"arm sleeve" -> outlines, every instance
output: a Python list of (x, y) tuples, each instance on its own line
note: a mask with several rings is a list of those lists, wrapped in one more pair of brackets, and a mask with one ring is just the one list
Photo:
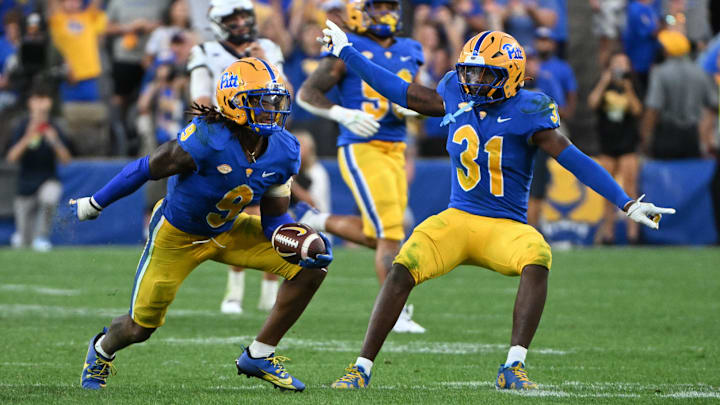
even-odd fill
[(283, 214), (278, 216), (271, 216), (261, 215), (261, 223), (263, 230), (263, 232), (268, 240), (272, 240), (272, 236), (274, 232), (279, 226), (290, 223), (294, 223), (293, 219), (287, 212)]
[(408, 109), (407, 100), (407, 91), (410, 84), (388, 70), (372, 62), (351, 46), (346, 46), (340, 51), (340, 56), (347, 66), (356, 73), (373, 88), (392, 102)]
[(151, 179), (149, 168), (149, 155), (125, 165), (121, 172), (111, 179), (106, 185), (93, 195), (93, 199), (99, 204), (102, 209), (121, 198), (126, 196), (132, 193), (138, 189), (146, 182)]
[(588, 186), (614, 204), (622, 210), (631, 199), (606, 170), (593, 160), (571, 144), (567, 147), (557, 156), (556, 160), (565, 168), (571, 172), (584, 184)]

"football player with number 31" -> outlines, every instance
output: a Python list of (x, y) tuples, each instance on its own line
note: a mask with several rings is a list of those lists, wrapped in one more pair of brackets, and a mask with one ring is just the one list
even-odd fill
[[(275, 355), (275, 346), (300, 316), (325, 277), (332, 258), (329, 241), (322, 235), (328, 253), (300, 261), (300, 265), (290, 264), (274, 251), (269, 240), (278, 227), (294, 221), (287, 212), (290, 199), (291, 178), (298, 172), (300, 161), (299, 141), (283, 128), (290, 111), (290, 95), (277, 68), (261, 59), (250, 57), (232, 63), (223, 73), (217, 83), (217, 108), (205, 106), (195, 109), (197, 117), (179, 134), (178, 139), (164, 144), (149, 155), (130, 163), (106, 185), (92, 196), (70, 201), (80, 220), (94, 219), (111, 203), (137, 190), (148, 180), (172, 176), (166, 198), (156, 204), (149, 226), (149, 237), (137, 268), (129, 313), (114, 319), (110, 326), (90, 340), (81, 380), (84, 389), (102, 389), (112, 371), (115, 352), (129, 345), (147, 340), (157, 328), (164, 324), (167, 310), (183, 281), (198, 265), (207, 260), (257, 269), (284, 277), (286, 281), (280, 287), (276, 303), (257, 337), (235, 362), (239, 373), (264, 379), (280, 389), (302, 391), (305, 385), (286, 371), (282, 363), (284, 357)], [(252, 216), (242, 212), (246, 205), (259, 203), (262, 217)]]
[[(338, 141), (338, 160), (343, 179), (352, 192), (361, 213), (364, 239), (357, 238), (353, 228), (347, 226), (347, 217), (333, 216), (304, 209), (301, 203), (295, 209), (298, 219), (320, 231), (326, 231), (349, 240), (361, 239), (364, 245), (375, 248), (375, 267), (379, 282), (383, 283), (404, 238), (403, 220), (407, 204), (407, 177), (405, 169), (406, 128), (405, 117), (419, 114), (392, 103), (345, 66), (344, 62), (330, 54), (320, 62), (318, 67), (303, 84), (296, 98), (298, 105), (316, 115), (336, 121), (341, 125)], [(424, 60), (421, 46), (416, 40), (396, 36), (400, 29), (401, 9), (399, 0), (347, 0), (347, 25), (353, 32), (350, 36), (359, 51), (393, 73), (395, 79), (412, 82)], [(425, 329), (412, 320), (412, 306), (406, 306), (393, 330), (402, 333), (424, 333)], [(341, 105), (334, 105), (324, 94), (337, 85), (340, 92)]]
[(551, 258), (550, 247), (535, 229), (526, 224), (527, 202), (535, 152), (540, 148), (553, 157), (581, 181), (612, 202), (632, 219), (653, 229), (658, 229), (660, 214), (673, 214), (675, 209), (658, 207), (637, 199), (631, 199), (604, 169), (574, 146), (557, 129), (560, 124), (557, 107), (553, 100), (542, 93), (522, 89), (525, 79), (525, 52), (512, 36), (500, 31), (485, 31), (473, 37), (464, 45), (455, 68), (446, 74), (435, 90), (401, 80), (354, 49), (347, 36), (339, 27), (328, 20), (324, 40), (333, 53), (343, 60), (346, 66), (392, 102), (429, 116), (444, 116), (443, 124), (450, 127), (446, 147), (452, 162), (452, 187), (449, 208), (421, 223), (402, 247), (376, 300), (360, 355), (355, 363), (346, 369), (346, 374), (332, 384), (334, 388), (360, 388), (369, 385), (372, 364), (413, 287), (424, 281), (444, 275), (460, 264), (472, 264), (509, 276), (521, 276), (514, 309), (511, 342), (507, 359), (500, 367), (496, 380), (497, 389), (534, 389), (538, 386), (529, 379), (525, 370), (526, 354), (539, 323), (545, 302)]

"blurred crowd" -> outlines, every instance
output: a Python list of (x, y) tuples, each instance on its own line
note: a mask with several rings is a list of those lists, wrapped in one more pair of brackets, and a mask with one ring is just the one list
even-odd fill
[[(572, 123), (578, 110), (592, 111), (600, 161), (634, 195), (638, 153), (661, 159), (714, 158), (718, 149), (717, 121), (718, 89), (720, 82), (720, 34), (712, 22), (720, 19), (720, 6), (709, 0), (576, 0), (503, 0), (415, 0), (403, 2), (403, 34), (421, 42), (425, 59), (417, 80), (432, 88), (453, 65), (466, 39), (483, 30), (503, 30), (514, 36), (527, 51), (527, 87), (540, 89), (558, 101), (563, 122)], [(188, 64), (192, 46), (215, 39), (207, 19), (208, 0), (5, 0), (0, 3), (0, 100), (0, 145), (7, 145), (5, 156), (8, 161), (54, 160), (67, 161), (72, 156), (133, 156), (146, 153), (174, 137), (189, 119), (185, 112), (191, 103)], [(318, 64), (323, 50), (317, 40), (327, 17), (342, 25), (346, 0), (256, 0), (254, 12), (259, 37), (273, 41), (282, 50), (283, 70), (295, 91)], [(320, 119), (294, 105), (288, 125), (291, 130), (307, 130), (319, 155), (335, 155), (336, 124)], [(435, 118), (409, 121), (411, 151), (420, 156), (444, 157), (446, 132)], [(544, 198), (543, 170), (544, 160), (540, 158), (532, 195), (537, 202)], [(593, 57), (592, 71), (574, 71), (578, 58)], [(38, 97), (47, 101), (47, 114), (36, 113)], [(530, 222), (537, 221), (536, 206), (530, 205)], [(43, 182), (23, 192), (35, 196)], [(32, 159), (22, 156), (42, 150), (46, 154)], [(599, 234), (601, 239), (611, 239), (609, 228)], [(23, 176), (45, 176), (27, 169)], [(595, 83), (585, 90), (577, 83)], [(636, 237), (636, 230), (628, 230), (630, 239)]]

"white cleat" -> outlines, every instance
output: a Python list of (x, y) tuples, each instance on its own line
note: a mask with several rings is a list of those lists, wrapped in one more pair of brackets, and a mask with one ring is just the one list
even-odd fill
[(406, 305), (403, 309), (397, 321), (392, 330), (397, 333), (412, 333), (421, 334), (426, 332), (426, 329), (411, 319), (414, 309), (413, 305)]
[(226, 314), (238, 314), (238, 315), (243, 313), (242, 305), (240, 301), (232, 299), (226, 299), (222, 301), (221, 308), (221, 313)]

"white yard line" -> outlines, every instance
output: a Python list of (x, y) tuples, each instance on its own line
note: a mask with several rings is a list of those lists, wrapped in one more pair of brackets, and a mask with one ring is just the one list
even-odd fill
[[(24, 315), (30, 313), (56, 317), (66, 317), (70, 316), (83, 317), (115, 317), (127, 313), (129, 309), (128, 307), (116, 308), (69, 307), (27, 304), (0, 304), (0, 311), (7, 315)], [(175, 317), (213, 317), (233, 319), (243, 318), (241, 319), (261, 320), (266, 318), (267, 314), (255, 313), (247, 313), (240, 316), (234, 316), (220, 313), (220, 311), (206, 310), (180, 309), (174, 309), (171, 307), (168, 312), (167, 316), (170, 321)]]
[[(447, 342), (415, 341), (401, 344), (390, 341), (384, 345), (383, 352), (398, 353), (462, 354), (504, 352), (508, 347), (503, 344), (487, 344), (463, 342)], [(280, 344), (281, 349), (299, 348), (330, 352), (357, 352), (361, 346), (361, 340), (318, 340), (291, 338), (284, 338)], [(183, 345), (197, 345), (242, 344), (253, 340), (253, 335), (221, 338), (217, 337), (199, 338), (168, 338), (155, 340), (163, 343)], [(540, 348), (532, 351), (536, 354), (565, 355), (567, 351)]]
[(28, 293), (32, 293), (44, 295), (65, 296), (70, 296), (79, 295), (82, 291), (75, 289), (62, 289), (36, 285), (12, 284), (5, 284), (0, 286), (0, 291), (8, 291)]
[(720, 391), (709, 392), (695, 391), (683, 391), (674, 393), (666, 394), (662, 394), (658, 395), (659, 397), (670, 398), (713, 398), (720, 399)]

